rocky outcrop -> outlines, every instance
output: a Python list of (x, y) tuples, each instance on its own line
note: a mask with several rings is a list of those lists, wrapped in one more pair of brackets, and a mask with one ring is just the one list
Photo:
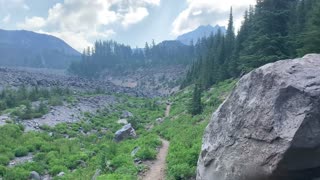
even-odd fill
[(123, 140), (131, 137), (134, 138), (136, 137), (136, 133), (134, 129), (130, 123), (124, 126), (119, 130), (115, 133), (115, 138), (113, 139), (117, 142), (119, 142)]
[(30, 171), (29, 179), (32, 180), (41, 180), (41, 178), (38, 172), (34, 171), (32, 171), (31, 173)]
[(241, 78), (236, 87), (224, 103), (218, 109), (213, 115), (204, 135), (201, 153), (198, 160), (197, 175), (197, 180), (227, 180), (250, 179), (250, 177), (259, 176), (258, 178), (284, 180), (310, 180), (320, 176), (320, 55), (312, 54), (299, 59), (279, 61), (278, 62), (266, 65), (253, 71)]

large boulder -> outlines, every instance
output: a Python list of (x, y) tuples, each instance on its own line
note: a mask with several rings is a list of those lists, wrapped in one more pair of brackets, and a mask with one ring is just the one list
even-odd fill
[(135, 138), (136, 137), (136, 133), (134, 129), (130, 123), (124, 126), (119, 130), (115, 133), (115, 138), (113, 139), (117, 142), (118, 142), (131, 137)]
[(279, 61), (275, 63), (269, 64), (257, 69), (242, 77), (231, 94), (213, 115), (210, 122), (205, 131), (201, 152), (198, 162), (197, 175), (197, 180), (227, 180), (252, 179), (310, 180), (320, 176), (320, 55), (312, 54), (299, 59)]
[(32, 171), (31, 173), (30, 171), (29, 179), (32, 180), (41, 180), (41, 178), (38, 172), (34, 171)]

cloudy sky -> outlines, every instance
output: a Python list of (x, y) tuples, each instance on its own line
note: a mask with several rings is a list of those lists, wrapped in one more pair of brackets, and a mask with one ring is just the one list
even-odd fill
[(209, 24), (226, 26), (231, 5), (233, 8), (236, 28), (240, 26), (242, 18), (244, 12), (250, 5), (254, 5), (255, 0), (155, 0), (0, 0), (0, 29), (14, 30), (19, 29), (23, 29), (43, 33), (50, 34), (61, 38), (78, 50), (90, 45), (97, 39), (105, 40), (110, 39), (133, 46), (143, 47), (146, 41), (151, 42), (153, 38), (157, 42), (173, 39), (180, 35), (196, 28), (200, 25), (205, 25)]

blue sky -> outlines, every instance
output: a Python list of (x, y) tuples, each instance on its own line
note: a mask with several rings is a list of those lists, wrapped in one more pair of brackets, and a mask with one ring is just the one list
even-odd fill
[(250, 5), (254, 5), (255, 0), (171, 0), (0, 0), (0, 28), (9, 30), (24, 29), (56, 36), (64, 40), (79, 51), (85, 47), (91, 45), (96, 40), (100, 39), (104, 40), (111, 39), (133, 46), (143, 47), (146, 41), (151, 42), (153, 38), (157, 42), (174, 39), (178, 36), (194, 29), (201, 25), (205, 25), (209, 24), (226, 26), (230, 7), (233, 6), (236, 29), (240, 26), (242, 18), (244, 12)]

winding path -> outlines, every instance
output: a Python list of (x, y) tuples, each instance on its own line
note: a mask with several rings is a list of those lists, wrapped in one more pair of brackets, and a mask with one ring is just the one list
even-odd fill
[(167, 103), (165, 114), (165, 117), (169, 117), (171, 108), (171, 103)]
[(162, 147), (160, 149), (156, 160), (151, 163), (150, 169), (142, 179), (143, 180), (165, 180), (166, 159), (167, 153), (168, 155), (169, 142), (163, 139), (161, 139), (162, 143)]

